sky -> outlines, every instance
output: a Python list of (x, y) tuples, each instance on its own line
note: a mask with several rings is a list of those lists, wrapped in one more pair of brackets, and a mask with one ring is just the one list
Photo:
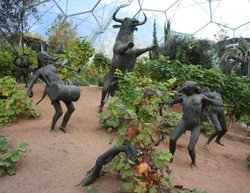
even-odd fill
[(80, 36), (87, 36), (94, 45), (97, 45), (108, 40), (113, 40), (119, 30), (111, 27), (117, 23), (113, 21), (105, 28), (114, 10), (120, 5), (125, 3), (130, 5), (123, 8), (118, 12), (117, 16), (121, 18), (134, 16), (140, 20), (144, 20), (142, 12), (146, 13), (148, 19), (146, 23), (138, 28), (134, 35), (138, 43), (150, 44), (152, 42), (153, 26), (153, 22), (156, 21), (157, 35), (159, 41), (161, 41), (163, 36), (163, 28), (164, 24), (168, 19), (171, 23), (171, 30), (183, 33), (192, 34), (198, 38), (215, 39), (222, 32), (231, 37), (250, 37), (250, 0), (165, 0), (80, 0), (54, 0), (49, 3), (44, 4), (39, 7), (39, 13), (43, 16), (41, 21), (34, 21), (30, 32), (42, 35), (46, 40), (46, 31), (51, 25), (58, 14), (62, 13), (66, 15), (67, 21), (76, 26), (77, 31)]

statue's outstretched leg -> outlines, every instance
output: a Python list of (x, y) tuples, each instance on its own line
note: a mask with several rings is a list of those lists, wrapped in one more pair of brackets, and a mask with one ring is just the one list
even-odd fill
[(192, 169), (197, 168), (196, 161), (196, 159), (195, 146), (198, 140), (200, 133), (200, 127), (198, 126), (194, 128), (191, 131), (191, 135), (190, 140), (188, 146), (189, 156), (190, 154), (191, 160), (191, 167)]
[(209, 149), (209, 145), (212, 140), (213, 138), (214, 140), (214, 136), (215, 138), (218, 134), (219, 133), (218, 130), (215, 130), (209, 137), (207, 141), (203, 147), (206, 151), (207, 150)]
[(25, 84), (25, 88), (27, 88), (28, 84), (28, 80), (29, 78), (28, 74), (24, 73), (23, 74)]
[(222, 146), (224, 146), (224, 144), (222, 144), (220, 140), (221, 140), (221, 139), (227, 131), (225, 130), (223, 130), (219, 132), (217, 137), (215, 141), (217, 143)]
[(215, 141), (217, 141), (215, 142), (219, 144), (223, 146), (225, 145), (220, 142), (221, 138), (225, 135), (228, 130), (227, 128), (226, 121), (224, 115), (222, 116), (220, 116), (219, 119), (220, 124), (222, 129), (221, 130), (218, 134), (218, 135)]
[(53, 136), (56, 136), (55, 129), (55, 127), (56, 123), (63, 113), (62, 108), (59, 101), (57, 99), (56, 101), (52, 101), (52, 105), (53, 105), (55, 109), (55, 113), (53, 117), (51, 126), (50, 131)]
[(20, 71), (16, 71), (18, 72), (14, 73), (15, 78), (17, 82), (19, 81), (20, 83), (22, 74)]
[[(176, 148), (176, 143), (179, 138), (185, 131), (185, 125), (183, 120), (181, 120), (178, 124), (173, 133), (171, 134), (170, 139), (169, 150), (172, 155), (173, 156), (174, 156), (174, 155)], [(171, 162), (173, 161), (173, 157), (171, 158)]]
[(210, 135), (207, 141), (204, 146), (204, 149), (207, 150), (208, 150), (208, 147), (210, 143), (219, 133), (222, 129), (216, 113), (211, 113), (209, 116), (210, 119), (213, 127), (214, 128), (214, 132)]
[(99, 113), (102, 112), (103, 106), (104, 106), (106, 97), (110, 89), (112, 83), (113, 77), (112, 73), (109, 72), (109, 73), (105, 75), (104, 80), (104, 85), (102, 91), (101, 99), (98, 111)]
[(106, 90), (105, 91), (103, 87), (102, 94), (100, 104), (98, 108), (98, 112), (100, 113), (101, 111), (102, 113), (103, 107), (105, 104), (105, 99), (108, 92)]
[(64, 102), (68, 110), (67, 111), (64, 116), (63, 121), (60, 127), (59, 126), (60, 130), (62, 130), (65, 134), (66, 132), (66, 127), (67, 123), (69, 120), (72, 114), (75, 110), (75, 108), (72, 102)]

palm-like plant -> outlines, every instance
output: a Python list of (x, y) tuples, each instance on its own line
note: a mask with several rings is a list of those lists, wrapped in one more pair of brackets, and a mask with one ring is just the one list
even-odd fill
[(224, 53), (222, 55), (221, 60), (222, 64), (221, 64), (224, 71), (229, 72), (234, 71), (240, 75), (247, 75), (248, 79), (250, 79), (250, 43), (244, 38), (240, 38), (237, 44), (231, 45), (225, 49)]

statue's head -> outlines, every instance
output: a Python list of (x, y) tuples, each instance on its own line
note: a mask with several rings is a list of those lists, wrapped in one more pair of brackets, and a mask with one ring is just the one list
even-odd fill
[(113, 20), (117, 22), (121, 23), (121, 25), (115, 25), (112, 27), (117, 28), (123, 28), (133, 30), (137, 30), (137, 26), (145, 24), (147, 20), (147, 18), (145, 14), (146, 13), (143, 13), (144, 17), (144, 20), (140, 22), (139, 20), (134, 17), (133, 18), (129, 18), (127, 17), (123, 19), (119, 18), (116, 17), (118, 16), (116, 16), (118, 12), (122, 7), (118, 8), (120, 9), (117, 9), (113, 15)]
[(178, 89), (178, 92), (183, 93), (187, 95), (191, 95), (195, 93), (199, 93), (198, 89), (196, 85), (196, 82), (192, 81), (185, 81), (180, 89), (179, 91)]
[(52, 61), (54, 60), (53, 57), (52, 57), (45, 51), (43, 51), (38, 54), (38, 59), (39, 67), (42, 67), (47, 65)]

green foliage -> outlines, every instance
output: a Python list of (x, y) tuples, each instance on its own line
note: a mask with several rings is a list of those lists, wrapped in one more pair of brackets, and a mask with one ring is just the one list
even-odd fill
[[(28, 57), (23, 54), (27, 54), (29, 57), (29, 61), (31, 62), (31, 66), (29, 67), (33, 68), (37, 67), (37, 54), (35, 50), (34, 50), (30, 47), (25, 47), (23, 48), (19, 46), (16, 46), (16, 50), (17, 50), (21, 58), (22, 57), (26, 58)], [(15, 57), (14, 55), (13, 59), (14, 61), (14, 57)]]
[(118, 79), (119, 87), (119, 91), (116, 92), (116, 97), (106, 108), (100, 115), (100, 124), (110, 130), (115, 130), (118, 135), (117, 145), (121, 145), (125, 139), (129, 140), (133, 145), (137, 152), (137, 158), (134, 162), (130, 160), (124, 161), (126, 159), (124, 154), (120, 154), (113, 159), (109, 164), (105, 166), (105, 171), (110, 172), (119, 172), (120, 177), (125, 181), (122, 188), (125, 192), (136, 193), (144, 193), (148, 192), (152, 193), (163, 192), (172, 192), (173, 189), (176, 192), (181, 192), (182, 190), (175, 189), (167, 175), (169, 169), (168, 165), (172, 157), (168, 150), (160, 150), (156, 148), (156, 139), (160, 132), (160, 117), (159, 113), (160, 107), (158, 104), (160, 101), (165, 100), (169, 97), (168, 93), (172, 88), (175, 83), (175, 79), (171, 79), (163, 83), (157, 83), (148, 78), (135, 77), (135, 73), (127, 73), (124, 77), (117, 70), (116, 75)]
[(168, 18), (167, 23), (164, 23), (164, 46), (163, 44), (165, 51), (167, 46), (168, 40), (170, 38), (171, 34), (171, 20), (169, 19)]
[(171, 134), (181, 119), (182, 115), (182, 113), (172, 112), (168, 112), (164, 111), (166, 112), (163, 114), (164, 119), (163, 117), (162, 124), (162, 128), (161, 132), (165, 133), (163, 134), (171, 135)]
[[(9, 76), (13, 76), (13, 71), (14, 73), (18, 69), (13, 62), (16, 56), (14, 53), (13, 49), (10, 45), (6, 44), (0, 44), (0, 77)], [(29, 55), (29, 59), (31, 63), (31, 69), (33, 66), (33, 68), (37, 66), (37, 55), (35, 52), (35, 51), (28, 47), (24, 47), (24, 51), (20, 46), (15, 46), (15, 48), (18, 52), (20, 57), (26, 57), (23, 53), (27, 54)]]
[(186, 64), (191, 64), (200, 65), (204, 67), (205, 68), (211, 68), (212, 66), (213, 56), (212, 47), (213, 43), (208, 40), (202, 39), (196, 39), (192, 37), (176, 35), (174, 35), (168, 37), (168, 41), (163, 45), (161, 47), (163, 56), (167, 56), (172, 60), (179, 60), (181, 63)]
[(86, 73), (85, 71), (81, 71), (79, 74), (75, 74), (75, 75), (71, 77), (70, 82), (71, 80), (72, 84), (79, 86), (89, 86), (90, 84), (88, 80), (87, 80), (88, 78), (86, 77)]
[(234, 108), (226, 110), (227, 115), (230, 115), (233, 119), (239, 120), (243, 116), (245, 121), (250, 119), (250, 103), (249, 99), (250, 95), (250, 87), (246, 84), (247, 80), (243, 77), (240, 77), (233, 73), (226, 75), (222, 73), (217, 69), (206, 69), (200, 66), (194, 65), (184, 65), (177, 61), (172, 61), (167, 58), (162, 57), (157, 61), (151, 61), (143, 60), (139, 61), (139, 65), (135, 69), (137, 74), (141, 76), (147, 76), (154, 80), (159, 81), (166, 81), (167, 79), (177, 77), (176, 87), (180, 86), (185, 80), (191, 80), (196, 82), (201, 87), (207, 87), (212, 91), (216, 91), (221, 94), (223, 99), (224, 103), (229, 104), (233, 104)]
[(211, 135), (214, 131), (214, 129), (212, 123), (208, 121), (203, 121), (201, 124), (201, 133), (202, 133), (206, 136), (211, 136)]
[[(112, 105), (108, 105), (106, 111), (100, 114), (100, 123), (106, 127), (106, 128), (110, 128), (114, 129), (124, 125), (123, 122), (116, 116), (122, 116), (121, 119), (126, 119), (130, 120), (130, 117), (137, 120), (136, 118), (139, 116), (142, 116), (141, 119), (149, 120), (157, 117), (157, 114), (159, 106), (158, 103), (163, 99), (158, 95), (166, 95), (163, 93), (167, 93), (175, 82), (175, 79), (171, 79), (164, 83), (155, 83), (150, 79), (146, 77), (137, 77), (132, 73), (128, 73), (124, 78), (120, 80), (118, 96), (113, 102)], [(149, 95), (150, 99), (146, 97), (148, 95), (147, 92), (153, 92)], [(128, 84), (135, 85), (132, 87), (127, 87)], [(152, 94), (156, 92), (156, 89), (158, 94)], [(144, 105), (149, 103), (151, 105)], [(142, 113), (138, 115), (139, 111)], [(145, 85), (147, 86), (145, 89)]]
[[(250, 124), (250, 120), (249, 116), (245, 115), (244, 115), (240, 117), (239, 121), (246, 124), (248, 127)], [(250, 131), (248, 131), (249, 135), (247, 136), (250, 136)]]
[(239, 75), (243, 75), (248, 76), (249, 79), (250, 77), (250, 43), (244, 38), (240, 38), (237, 40), (237, 44), (233, 44), (229, 45), (222, 51), (220, 59), (221, 61), (221, 67), (225, 73), (227, 73), (233, 71)]
[(94, 56), (93, 63), (96, 68), (100, 68), (100, 70), (102, 70), (107, 71), (110, 65), (111, 61), (111, 60), (102, 53), (96, 53)]
[(12, 49), (9, 45), (5, 44), (0, 44), (0, 77), (3, 77), (8, 75), (11, 76), (14, 69), (15, 69), (15, 65), (13, 63), (13, 56), (14, 58), (13, 51), (10, 49)]
[(48, 30), (47, 29), (48, 40), (50, 47), (53, 51), (64, 48), (61, 46), (65, 46), (65, 48), (67, 48), (69, 44), (70, 44), (76, 40), (77, 38), (76, 30), (75, 29), (73, 25), (72, 27), (72, 23), (66, 20), (64, 20), (64, 16), (61, 14), (59, 14), (55, 19), (54, 21)]
[(8, 142), (7, 138), (3, 136), (0, 136), (0, 176), (2, 176), (6, 174), (13, 175), (17, 174), (16, 173), (16, 165), (17, 163), (20, 159), (23, 154), (24, 153), (25, 153), (28, 146), (28, 144), (24, 142), (20, 144), (19, 145), (16, 149), (13, 150), (9, 149)]
[(90, 186), (87, 188), (87, 192), (85, 193), (100, 193), (100, 191), (95, 187)]
[(176, 85), (180, 85), (182, 82), (186, 77), (187, 76), (186, 71), (187, 66), (186, 65), (182, 65), (178, 60), (173, 61), (169, 60), (169, 58), (168, 57), (160, 56), (161, 57), (157, 60), (152, 60), (154, 61), (148, 60), (140, 60), (136, 63), (135, 68), (135, 73), (139, 76), (143, 76), (148, 77), (153, 80), (163, 82), (176, 77), (177, 79)]
[(142, 59), (138, 60), (138, 61), (135, 66), (135, 72), (140, 75), (148, 77), (156, 81), (162, 81), (166, 80), (170, 78), (170, 73), (167, 67), (169, 60), (168, 61), (165, 57), (161, 56), (158, 60), (148, 60)]
[[(64, 51), (64, 54), (58, 54), (58, 56), (55, 56), (61, 58), (62, 60), (66, 58), (69, 61), (67, 65), (75, 69), (80, 69), (84, 72), (86, 71), (85, 69), (88, 62), (91, 57), (93, 56), (94, 52), (94, 48), (92, 48), (90, 42), (88, 42), (86, 38), (81, 37), (70, 43)], [(64, 79), (68, 79), (80, 77), (81, 76), (76, 76), (76, 73), (63, 67), (59, 69), (61, 78), (64, 80)]]
[(5, 32), (8, 32), (8, 34), (13, 34), (18, 35), (24, 31), (28, 31), (33, 24), (32, 19), (34, 19), (39, 20), (38, 7), (39, 6), (35, 6), (40, 4), (41, 0), (36, 1), (30, 0), (24, 0), (26, 1), (20, 0), (16, 0), (14, 1), (0, 1), (0, 18), (1, 18), (0, 22), (1, 30)]
[(47, 43), (43, 38), (41, 35), (37, 34), (29, 33), (25, 33), (23, 39), (24, 37), (23, 41), (27, 47), (31, 48), (33, 50), (37, 53), (39, 53), (41, 49), (41, 46), (43, 46), (47, 45)]
[(160, 54), (159, 51), (159, 45), (157, 36), (156, 21), (157, 20), (154, 20), (153, 29), (153, 44), (155, 45), (155, 49), (151, 51), (150, 52), (150, 59), (152, 60), (156, 60), (158, 59)]
[(15, 80), (12, 78), (8, 76), (7, 76), (3, 78), (0, 78), (0, 127), (3, 127), (13, 122), (19, 114), (23, 112), (27, 113), (29, 117), (37, 118), (41, 115), (40, 114), (37, 110), (33, 108), (32, 103), (32, 102), (27, 96), (24, 90), (23, 90), (17, 85)]
[(102, 86), (103, 84), (104, 75), (105, 75), (108, 70), (109, 67), (111, 63), (111, 60), (108, 58), (102, 53), (96, 53), (94, 56), (93, 62), (89, 67), (87, 70), (86, 75), (87, 79), (90, 83), (95, 85)]

